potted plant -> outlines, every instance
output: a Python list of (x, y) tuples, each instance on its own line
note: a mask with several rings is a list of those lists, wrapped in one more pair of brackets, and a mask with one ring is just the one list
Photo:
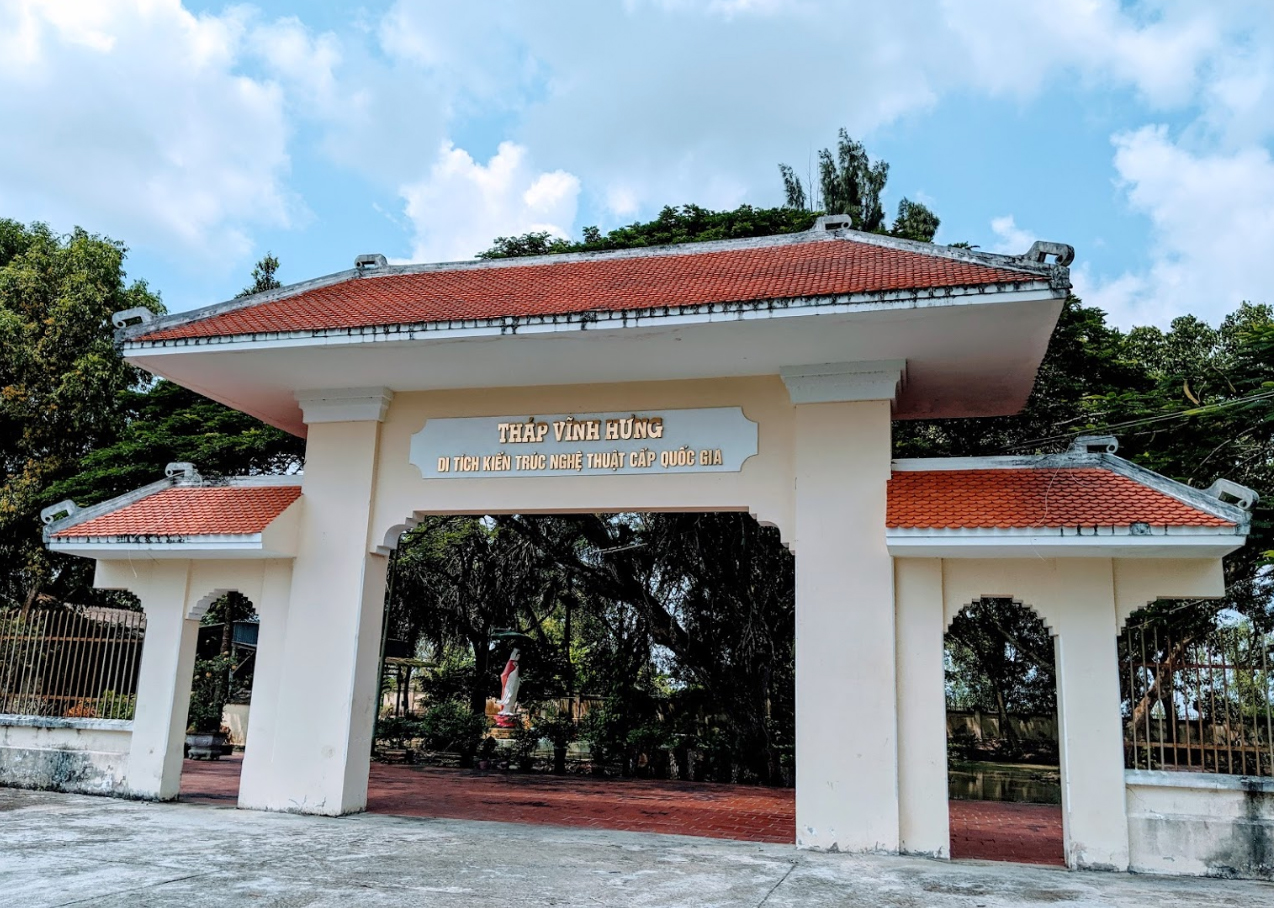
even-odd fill
[(222, 714), (229, 695), (229, 676), (231, 661), (230, 656), (216, 656), (208, 659), (196, 660), (188, 716), (186, 743), (189, 757), (198, 760), (218, 760), (222, 754), (227, 735), (222, 727)]

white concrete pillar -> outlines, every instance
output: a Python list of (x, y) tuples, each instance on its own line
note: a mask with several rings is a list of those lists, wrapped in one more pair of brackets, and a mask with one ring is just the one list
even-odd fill
[(890, 438), (891, 400), (901, 376), (902, 363), (826, 365), (782, 370), (796, 409), (794, 425), (796, 596), (796, 810), (798, 846), (845, 851), (898, 851), (899, 833), (893, 570), (885, 539), (886, 492), (891, 466)]
[(950, 857), (944, 655), (945, 624), (941, 559), (899, 559), (895, 561), (895, 597), (896, 603), (900, 849), (905, 852), (943, 858)]
[(1063, 599), (1054, 610), (1060, 756), (1063, 793), (1063, 823), (1067, 864), (1073, 869), (1127, 870), (1129, 865), (1128, 831), (1117, 653), (1117, 623), (1113, 571), (1110, 559), (1057, 559), (1058, 590)]
[(283, 668), (283, 653), (286, 636), (292, 565), (287, 561), (276, 561), (265, 566), (260, 599), (256, 605), (259, 621), (258, 637), (244, 756), (241, 772), (238, 805), (243, 808), (266, 808), (272, 782), (270, 776), (277, 724), (276, 720), (279, 692)]
[(365, 807), (384, 590), (386, 558), (369, 554), (370, 509), (375, 489), (380, 427), (390, 396), (388, 391), (362, 389), (299, 395), (309, 425), (299, 552), (293, 567), (267, 792), (252, 788), (253, 802), (268, 809), (331, 815), (357, 812)]
[(128, 789), (131, 796), (170, 801), (178, 796), (199, 621), (187, 618), (186, 606), (189, 566), (187, 561), (154, 561), (149, 567), (149, 582), (137, 590), (146, 614), (146, 632), (142, 650), (128, 766)]

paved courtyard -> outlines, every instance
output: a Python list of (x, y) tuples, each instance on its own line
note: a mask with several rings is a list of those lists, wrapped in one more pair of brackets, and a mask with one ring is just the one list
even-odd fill
[[(391, 815), (536, 824), (687, 835), (781, 844), (795, 842), (795, 807), (793, 790), (746, 786), (566, 777), (498, 772), (487, 773), (414, 766), (373, 764), (369, 784), (369, 811)], [(953, 857), (1063, 865), (1061, 810), (1055, 806), (955, 800), (950, 803)], [(240, 757), (213, 762), (185, 761), (182, 779), (182, 800), (230, 807), (237, 799)]]
[(601, 830), (365, 814), (339, 819), (245, 811), (191, 804), (158, 804), (61, 794), (0, 789), (0, 904), (36, 908), (132, 908), (248, 905), (284, 908), (357, 908), (560, 905), (673, 906), (793, 906), (909, 906), (913, 908), (998, 908), (1057, 904), (1130, 908), (1171, 903), (1176, 908), (1233, 908), (1274, 903), (1274, 888), (1268, 884), (1086, 873), (1008, 864), (798, 852), (792, 846)]

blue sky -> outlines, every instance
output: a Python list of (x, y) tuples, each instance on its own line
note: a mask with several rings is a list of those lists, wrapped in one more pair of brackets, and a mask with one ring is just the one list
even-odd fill
[(174, 311), (217, 302), (243, 288), (254, 261), (269, 249), (281, 258), (283, 280), (301, 280), (348, 267), (359, 252), (381, 252), (400, 262), (470, 257), (497, 235), (544, 229), (575, 237), (586, 224), (608, 228), (652, 216), (663, 204), (772, 205), (781, 202), (778, 161), (799, 169), (844, 126), (890, 165), (889, 208), (905, 195), (926, 202), (943, 218), (939, 241), (967, 241), (995, 251), (1022, 252), (1037, 237), (1075, 245), (1077, 290), (1122, 325), (1162, 323), (1189, 311), (1215, 322), (1241, 300), (1274, 301), (1274, 21), (1265, 2), (1066, 0), (897, 0), (889, 4), (820, 0), (499, 0), (470, 4), (412, 2), (223, 4), (173, 0), (0, 0), (0, 122), (0, 215), (105, 233), (130, 245), (129, 274), (146, 279)]

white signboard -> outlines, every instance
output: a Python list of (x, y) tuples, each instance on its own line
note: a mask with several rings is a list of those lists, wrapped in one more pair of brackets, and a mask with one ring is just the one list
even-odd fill
[(757, 453), (758, 428), (738, 407), (642, 412), (430, 419), (411, 439), (409, 458), (426, 479), (507, 476), (542, 476), (724, 472), (738, 472), (747, 459)]

